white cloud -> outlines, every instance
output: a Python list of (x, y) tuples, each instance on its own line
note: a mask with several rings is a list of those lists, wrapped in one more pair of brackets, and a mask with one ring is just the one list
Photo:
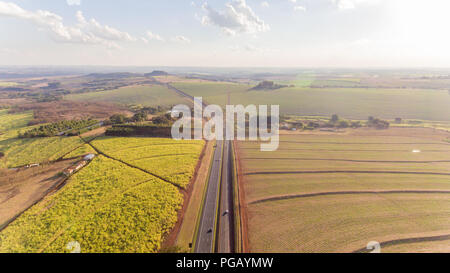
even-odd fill
[(172, 38), (172, 41), (184, 44), (190, 44), (191, 42), (191, 40), (184, 36), (180, 35), (177, 35), (179, 36), (174, 36), (176, 37)]
[(88, 33), (94, 34), (95, 36), (100, 37), (107, 40), (122, 41), (136, 41), (137, 39), (133, 37), (129, 34), (127, 32), (123, 32), (116, 29), (107, 25), (102, 25), (93, 18), (88, 21), (84, 17), (81, 11), (78, 11), (76, 14), (79, 24), (80, 28)]
[(255, 33), (268, 31), (270, 28), (264, 21), (259, 18), (247, 4), (245, 0), (233, 0), (225, 4), (225, 11), (218, 11), (212, 8), (205, 2), (203, 8), (207, 14), (202, 19), (202, 23), (205, 25), (214, 25), (220, 27), (226, 34), (233, 35), (237, 33)]
[(295, 6), (294, 9), (296, 11), (306, 11), (306, 8), (302, 6)]
[(337, 6), (339, 10), (348, 10), (355, 9), (358, 5), (363, 4), (376, 4), (380, 2), (380, 0), (331, 0), (333, 4)]
[(265, 8), (269, 8), (270, 6), (268, 2), (267, 1), (263, 1), (261, 4), (262, 7)]
[(297, 1), (298, 0), (290, 0), (288, 1), (295, 4)]
[(13, 3), (0, 1), (0, 16), (16, 18), (30, 22), (39, 28), (49, 33), (50, 37), (57, 42), (91, 44), (98, 44), (103, 45), (109, 48), (120, 48), (114, 41), (134, 41), (138, 40), (125, 32), (122, 32), (114, 28), (98, 23), (95, 19), (87, 20), (80, 11), (76, 13), (78, 24), (74, 26), (68, 26), (64, 25), (62, 17), (54, 13), (44, 10), (28, 11)]
[(81, 4), (81, 0), (66, 0), (68, 5), (71, 6), (80, 6)]
[(149, 40), (151, 40), (164, 41), (164, 37), (163, 39), (160, 35), (152, 33), (151, 31), (147, 31), (147, 33), (146, 33)]

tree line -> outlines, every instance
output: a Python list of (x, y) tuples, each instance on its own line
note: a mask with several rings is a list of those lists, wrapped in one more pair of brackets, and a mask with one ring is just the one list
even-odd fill
[(66, 135), (71, 136), (80, 134), (85, 132), (91, 129), (94, 129), (99, 122), (99, 120), (90, 119), (86, 120), (76, 120), (62, 121), (54, 123), (43, 125), (25, 132), (19, 132), (19, 138), (26, 138), (47, 137), (51, 137), (55, 136)]

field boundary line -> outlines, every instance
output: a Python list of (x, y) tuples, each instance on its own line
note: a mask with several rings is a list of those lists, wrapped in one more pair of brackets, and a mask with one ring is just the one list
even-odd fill
[(334, 170), (330, 170), (326, 171), (300, 171), (272, 172), (248, 172), (243, 174), (248, 176), (255, 175), (284, 174), (334, 174), (338, 173), (359, 174), (404, 174), (427, 175), (433, 175), (446, 176), (450, 176), (450, 173), (428, 172), (418, 172), (396, 171), (364, 171)]
[(161, 158), (166, 157), (184, 156), (194, 155), (198, 155), (198, 153), (180, 153), (182, 154), (177, 154), (161, 155), (155, 156), (143, 157), (134, 159), (130, 159), (130, 161), (137, 161), (147, 159)]
[(270, 197), (250, 202), (249, 204), (257, 204), (275, 201), (290, 200), (290, 199), (305, 198), (321, 196), (340, 195), (347, 195), (370, 194), (450, 194), (450, 191), (437, 191), (429, 190), (431, 191), (409, 190), (394, 190), (390, 191), (348, 191), (326, 192), (313, 193), (293, 195), (278, 196)]
[[(83, 213), (82, 217), (77, 217), (78, 220), (85, 219), (89, 213), (96, 211), (102, 208), (106, 205), (112, 202), (118, 198), (121, 195), (135, 188), (143, 185), (150, 182), (154, 181), (154, 177), (153, 179), (148, 179), (131, 186), (131, 187), (125, 189), (120, 191), (114, 191), (114, 192), (110, 198), (101, 202), (96, 206), (88, 211), (87, 213)], [(74, 224), (73, 224), (63, 228), (50, 239), (44, 246), (39, 249), (38, 253), (44, 253), (45, 250), (54, 242), (68, 230), (73, 227)]]
[(153, 176), (159, 179), (176, 187), (183, 192), (186, 192), (186, 189), (181, 186), (162, 177), (151, 172), (141, 168), (128, 163), (124, 161), (113, 157), (104, 153), (100, 150), (96, 148), (93, 144), (89, 143), (86, 143), (89, 145), (99, 154), (104, 156), (112, 160), (114, 160), (121, 163), (126, 165), (132, 168), (137, 169), (143, 172)]
[[(115, 152), (125, 151), (126, 150), (142, 148), (147, 147), (159, 146), (163, 146), (182, 145), (200, 145), (202, 144), (194, 143), (182, 143), (172, 142), (174, 143), (160, 144), (154, 144), (139, 146), (125, 147), (127, 148), (119, 149), (115, 150)], [(92, 142), (94, 140), (93, 138)]]
[(450, 163), (450, 160), (420, 161), (392, 161), (386, 160), (388, 161), (376, 160), (363, 160), (343, 159), (339, 159), (317, 158), (254, 158), (248, 157), (250, 158), (242, 158), (245, 160), (285, 160), (306, 161), (328, 161), (345, 162), (366, 163), (398, 163), (403, 164), (409, 163), (416, 164), (437, 163)]
[[(278, 151), (321, 151), (342, 152), (406, 152), (410, 153), (412, 151), (410, 150), (398, 150), (388, 149), (382, 150), (362, 149), (309, 149), (295, 148), (283, 149), (282, 147), (277, 150)], [(420, 150), (423, 152), (442, 152), (449, 153), (450, 151), (450, 150)], [(260, 148), (252, 148), (246, 147), (248, 148), (241, 148), (241, 150), (255, 150), (260, 151)]]
[(343, 145), (392, 145), (443, 145), (445, 146), (450, 145), (450, 143), (442, 142), (431, 143), (429, 142), (422, 142), (413, 143), (405, 142), (393, 143), (367, 142), (360, 142), (362, 143), (356, 142), (306, 142), (286, 141), (280, 141), (280, 143), (285, 143), (306, 144), (322, 144)]
[[(424, 242), (430, 242), (441, 241), (450, 240), (450, 234), (446, 235), (444, 235), (425, 237), (416, 237), (406, 238), (381, 242), (380, 245), (382, 248), (385, 247), (397, 245), (408, 244)], [(367, 253), (371, 251), (366, 248), (362, 248), (352, 252), (353, 253)]]

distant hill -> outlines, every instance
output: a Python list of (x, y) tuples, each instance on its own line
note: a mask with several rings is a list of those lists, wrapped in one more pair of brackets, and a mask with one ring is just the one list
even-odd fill
[(145, 74), (143, 75), (147, 77), (158, 76), (167, 76), (170, 74), (164, 71), (154, 70), (156, 71), (154, 71), (150, 73)]
[(141, 75), (133, 73), (123, 72), (119, 72), (117, 73), (94, 73), (86, 75), (85, 77), (89, 78), (100, 79), (121, 79), (133, 77), (141, 76), (142, 74)]
[(250, 89), (251, 90), (274, 90), (284, 88), (289, 86), (286, 85), (282, 85), (276, 84), (272, 81), (263, 81), (256, 86)]

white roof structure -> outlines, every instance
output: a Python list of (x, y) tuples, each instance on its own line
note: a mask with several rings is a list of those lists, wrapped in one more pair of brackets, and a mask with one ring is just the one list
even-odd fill
[(84, 160), (89, 161), (95, 158), (95, 154), (89, 154), (88, 156), (87, 154), (84, 158)]

